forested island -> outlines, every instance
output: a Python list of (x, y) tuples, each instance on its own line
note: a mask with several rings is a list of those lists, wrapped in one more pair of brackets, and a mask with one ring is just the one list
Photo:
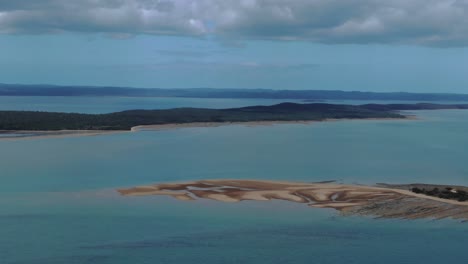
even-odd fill
[(282, 103), (277, 105), (267, 106), (254, 106), (237, 108), (221, 109), (191, 108), (180, 108), (160, 110), (132, 110), (106, 114), (91, 114), (69, 113), (24, 111), (0, 111), (0, 131), (47, 131), (70, 130), (114, 130), (126, 131), (136, 126), (147, 125), (182, 124), (204, 122), (215, 123), (271, 121), (321, 121), (331, 119), (344, 119), (405, 118), (398, 110), (424, 110), (447, 109), (468, 109), (468, 105), (460, 104), (456, 105), (424, 104), (379, 104), (349, 105), (318, 103), (305, 104), (289, 103)]

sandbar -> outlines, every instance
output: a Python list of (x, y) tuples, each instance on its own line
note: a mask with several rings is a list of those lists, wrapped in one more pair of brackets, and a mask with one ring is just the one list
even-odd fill
[(463, 221), (468, 221), (468, 202), (445, 199), (412, 192), (403, 185), (394, 188), (390, 185), (372, 186), (341, 184), (330, 182), (308, 183), (259, 180), (240, 180), (225, 179), (221, 180), (206, 180), (178, 183), (166, 183), (122, 189), (116, 190), (124, 196), (160, 195), (173, 197), (180, 200), (191, 201), (202, 199), (208, 199), (228, 203), (245, 201), (246, 200), (259, 201), (282, 200), (297, 203), (301, 203), (316, 208), (328, 208), (335, 209), (343, 215), (364, 215), (379, 218), (398, 218), (407, 219), (430, 218), (438, 219), (445, 218), (459, 219)]

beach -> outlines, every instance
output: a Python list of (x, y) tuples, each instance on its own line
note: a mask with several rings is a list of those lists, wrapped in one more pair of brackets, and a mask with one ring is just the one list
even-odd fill
[[(159, 131), (179, 129), (190, 128), (203, 128), (227, 126), (242, 126), (251, 127), (262, 126), (285, 125), (295, 124), (308, 125), (319, 122), (357, 121), (376, 121), (417, 120), (419, 119), (413, 115), (409, 115), (404, 118), (376, 118), (354, 119), (329, 119), (313, 121), (309, 120), (287, 121), (258, 121), (236, 122), (201, 122), (183, 123), (167, 124), (141, 125), (132, 127), (129, 131), (125, 130), (68, 130), (46, 131), (22, 130), (16, 131), (0, 130), (0, 140), (22, 140), (27, 139), (50, 138), (76, 137), (83, 136), (95, 136), (112, 134), (148, 131)], [(6, 135), (8, 136), (2, 136), (2, 134)]]
[(158, 184), (117, 190), (122, 196), (163, 195), (186, 201), (191, 201), (199, 199), (209, 199), (224, 202), (238, 202), (246, 200), (260, 201), (279, 200), (306, 204), (311, 207), (320, 208), (331, 208), (339, 211), (344, 214), (369, 215), (386, 218), (403, 218), (407, 219), (428, 218), (451, 218), (468, 220), (468, 203), (420, 194), (400, 188), (389, 188), (360, 185), (350, 185), (324, 182), (314, 183), (307, 183), (280, 181), (256, 180), (204, 180), (181, 183)]
[(20, 131), (0, 131), (0, 141), (5, 140), (25, 140), (30, 139), (53, 138), (63, 138), (70, 137), (91, 136), (106, 135), (120, 133), (126, 133), (129, 131), (123, 131), (119, 130), (115, 131), (109, 130), (69, 130), (47, 131), (36, 131), (22, 130)]

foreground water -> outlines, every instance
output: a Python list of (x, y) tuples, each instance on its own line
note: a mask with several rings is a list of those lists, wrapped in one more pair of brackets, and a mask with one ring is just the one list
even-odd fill
[[(223, 204), (210, 201), (180, 202), (164, 197), (119, 197), (114, 188), (161, 182), (214, 178), (275, 179), (305, 181), (337, 180), (341, 182), (371, 184), (379, 182), (396, 183), (424, 182), (468, 185), (467, 151), (468, 111), (418, 111), (419, 121), (348, 121), (257, 127), (234, 126), (183, 129), (167, 131), (133, 133), (88, 137), (0, 141), (0, 263), (209, 263), (421, 263), (462, 262), (467, 259), (468, 225), (450, 220), (389, 220), (339, 216), (334, 211), (311, 209), (299, 204), (280, 202), (245, 202), (234, 204)], [(202, 105), (209, 107), (209, 100)]]

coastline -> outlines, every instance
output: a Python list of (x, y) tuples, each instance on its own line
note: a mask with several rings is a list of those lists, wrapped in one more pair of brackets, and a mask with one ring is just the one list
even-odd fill
[[(114, 134), (123, 133), (127, 133), (130, 131), (115, 130), (111, 131), (101, 130), (68, 130), (46, 131), (41, 131), (19, 130), (14, 131), (0, 131), (0, 141), (8, 141), (23, 140), (34, 139), (57, 138), (79, 137), (86, 136), (94, 136)], [(2, 136), (4, 135), (12, 135), (10, 136)]]
[(468, 201), (463, 202), (415, 193), (409, 190), (386, 187), (342, 184), (326, 182), (312, 183), (291, 182), (287, 181), (248, 180), (223, 179), (225, 180), (205, 180), (177, 183), (163, 183), (116, 190), (123, 196), (138, 196), (155, 195), (170, 196), (179, 200), (188, 201), (193, 201), (201, 199), (207, 199), (230, 203), (248, 200), (259, 201), (282, 200), (305, 204), (309, 207), (334, 209), (345, 215), (364, 215), (382, 218), (400, 218), (407, 219), (430, 218), (440, 219), (447, 218), (460, 219), (468, 222)]
[(258, 121), (236, 122), (203, 122), (181, 123), (171, 124), (149, 125), (143, 125), (132, 127), (130, 131), (132, 132), (147, 131), (152, 131), (169, 130), (187, 128), (200, 128), (217, 127), (226, 126), (239, 125), (248, 127), (265, 126), (269, 126), (287, 124), (301, 124), (306, 125), (318, 122), (325, 122), (329, 120), (319, 121), (305, 121), (299, 120), (297, 121)]
[[(309, 125), (314, 123), (321, 122), (355, 121), (383, 121), (420, 120), (415, 115), (409, 115), (402, 118), (367, 118), (353, 119), (349, 118), (337, 119), (311, 120), (283, 121), (257, 121), (235, 122), (201, 122), (183, 123), (144, 125), (135, 126), (128, 130), (68, 130), (46, 131), (16, 130), (14, 131), (0, 130), (0, 141), (5, 140), (21, 140), (32, 139), (55, 138), (107, 135), (111, 134), (130, 133), (145, 131), (161, 131), (188, 128), (203, 128), (227, 126), (237, 125), (249, 127), (295, 124)], [(2, 136), (2, 133), (10, 136)]]
[(409, 121), (420, 120), (416, 115), (405, 115), (404, 118), (347, 118), (335, 119), (313, 120), (282, 121), (281, 120), (275, 121), (257, 121), (235, 122), (199, 122), (185, 123), (167, 124), (147, 125), (143, 125), (132, 127), (130, 131), (132, 132), (147, 131), (155, 131), (188, 128), (216, 127), (235, 125), (250, 127), (265, 126), (283, 125), (292, 124), (296, 124), (309, 125), (314, 123), (327, 122), (352, 121), (405, 121), (405, 120)]

